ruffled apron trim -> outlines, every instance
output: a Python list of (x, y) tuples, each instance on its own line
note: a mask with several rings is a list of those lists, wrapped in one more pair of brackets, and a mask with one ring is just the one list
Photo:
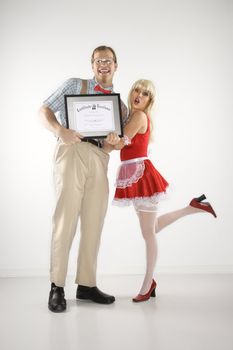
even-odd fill
[(129, 206), (133, 204), (138, 207), (145, 207), (149, 208), (158, 204), (160, 200), (166, 199), (168, 195), (169, 189), (169, 187), (167, 187), (165, 192), (157, 193), (156, 193), (152, 196), (148, 197), (144, 197), (124, 198), (114, 198), (111, 204), (122, 207)]
[(141, 177), (143, 176), (145, 168), (144, 160), (149, 158), (147, 157), (142, 157), (138, 158), (135, 158), (124, 161), (122, 161), (120, 166), (118, 170), (115, 186), (118, 188), (125, 188), (130, 186), (134, 183), (138, 182)]

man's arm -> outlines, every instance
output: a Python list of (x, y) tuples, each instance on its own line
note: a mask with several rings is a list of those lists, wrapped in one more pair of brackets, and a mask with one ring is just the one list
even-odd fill
[(54, 133), (56, 137), (58, 137), (66, 144), (73, 144), (81, 141), (82, 136), (75, 131), (70, 129), (67, 129), (64, 127), (58, 122), (56, 117), (52, 110), (48, 107), (44, 105), (40, 108), (39, 112), (39, 116), (45, 128)]
[(122, 116), (123, 128), (127, 123), (129, 118), (128, 111), (127, 107), (126, 106), (122, 100), (121, 101), (121, 112)]

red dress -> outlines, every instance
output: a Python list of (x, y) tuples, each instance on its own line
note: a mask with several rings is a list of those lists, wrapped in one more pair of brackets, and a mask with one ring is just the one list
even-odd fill
[(120, 205), (129, 205), (133, 203), (137, 208), (151, 208), (157, 205), (159, 198), (165, 194), (169, 184), (155, 168), (152, 163), (147, 157), (148, 151), (148, 145), (150, 133), (150, 121), (147, 116), (148, 124), (147, 131), (143, 134), (136, 134), (132, 139), (130, 145), (126, 145), (121, 151), (120, 156), (122, 162), (118, 171), (116, 182), (116, 189), (114, 197), (113, 204)]

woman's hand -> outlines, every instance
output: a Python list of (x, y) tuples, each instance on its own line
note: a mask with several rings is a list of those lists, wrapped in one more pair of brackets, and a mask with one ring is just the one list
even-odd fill
[(107, 143), (113, 146), (114, 146), (119, 143), (121, 139), (120, 138), (117, 134), (112, 132), (113, 133), (109, 133), (106, 138), (105, 141)]

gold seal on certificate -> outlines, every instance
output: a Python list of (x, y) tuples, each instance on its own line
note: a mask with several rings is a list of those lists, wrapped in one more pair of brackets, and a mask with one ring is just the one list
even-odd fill
[(104, 138), (111, 132), (117, 133), (121, 138), (123, 135), (123, 130), (121, 112), (120, 94), (116, 93), (111, 94), (71, 95), (65, 95), (66, 116), (67, 128), (72, 129), (78, 132), (86, 138)]

